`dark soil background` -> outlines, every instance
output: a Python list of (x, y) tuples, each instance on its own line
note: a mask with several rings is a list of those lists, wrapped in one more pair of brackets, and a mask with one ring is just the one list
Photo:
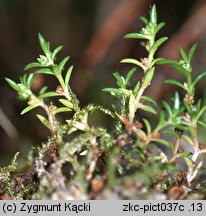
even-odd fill
[[(38, 32), (42, 33), (51, 43), (53, 48), (60, 44), (64, 45), (64, 50), (59, 54), (59, 59), (67, 54), (71, 57), (70, 64), (74, 64), (74, 71), (71, 84), (81, 101), (82, 105), (92, 102), (103, 105), (108, 107), (112, 99), (106, 94), (101, 91), (101, 88), (114, 85), (114, 80), (112, 74), (116, 69), (124, 74), (127, 70), (128, 66), (120, 65), (119, 61), (125, 57), (144, 57), (145, 53), (137, 41), (123, 39), (124, 33), (137, 31), (141, 28), (142, 24), (139, 20), (139, 15), (147, 16), (151, 4), (155, 3), (157, 6), (159, 21), (165, 21), (167, 25), (161, 32), (161, 34), (169, 37), (168, 41), (161, 49), (158, 54), (162, 57), (174, 58), (175, 59), (179, 58), (178, 49), (180, 46), (188, 50), (193, 43), (198, 42), (198, 48), (194, 58), (194, 65), (195, 73), (198, 73), (206, 69), (206, 0), (200, 0), (90, 0), (0, 0), (0, 70), (1, 74), (0, 83), (0, 163), (1, 167), (8, 162), (16, 151), (21, 151), (21, 158), (26, 157), (32, 145), (38, 145), (45, 141), (49, 135), (48, 131), (39, 122), (35, 116), (35, 111), (20, 117), (20, 113), (26, 103), (16, 99), (16, 94), (5, 82), (4, 77), (9, 77), (16, 80), (25, 73), (23, 69), (26, 64), (32, 62), (39, 55), (40, 49), (37, 37)], [(164, 67), (160, 67), (153, 84), (148, 92), (151, 96), (159, 101), (170, 98), (174, 89), (166, 88), (162, 85), (162, 81), (169, 77), (179, 77), (171, 68)], [(38, 76), (33, 86), (34, 91), (38, 91), (43, 85), (48, 85), (52, 88), (56, 88), (56, 82), (51, 79), (45, 80), (45, 77)], [(204, 98), (205, 88), (204, 81), (200, 83), (197, 94)], [(108, 120), (101, 116), (96, 116), (102, 124), (110, 126)], [(8, 120), (13, 124), (11, 126)]]

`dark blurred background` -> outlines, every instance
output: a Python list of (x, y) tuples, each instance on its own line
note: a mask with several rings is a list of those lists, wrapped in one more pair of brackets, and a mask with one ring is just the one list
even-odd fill
[[(102, 88), (115, 85), (112, 74), (115, 70), (119, 70), (124, 75), (130, 66), (120, 65), (119, 61), (123, 58), (128, 57), (144, 58), (146, 54), (137, 41), (123, 39), (123, 35), (129, 32), (137, 32), (142, 26), (139, 16), (147, 16), (151, 4), (154, 3), (157, 5), (159, 21), (165, 21), (167, 25), (161, 32), (159, 36), (169, 36), (168, 42), (159, 50), (158, 55), (162, 57), (177, 59), (179, 58), (178, 49), (181, 45), (187, 51), (195, 41), (198, 43), (198, 48), (193, 60), (195, 73), (199, 73), (206, 69), (206, 0), (100, 0), (4, 0), (0, 0), (0, 69), (1, 73), (0, 86), (0, 141), (0, 164), (4, 164), (8, 162), (16, 151), (21, 151), (21, 157), (26, 157), (31, 146), (36, 146), (46, 140), (50, 133), (39, 123), (35, 116), (35, 111), (20, 117), (21, 110), (25, 107), (25, 102), (17, 101), (15, 92), (5, 82), (4, 77), (9, 77), (17, 81), (20, 75), (24, 74), (23, 68), (26, 64), (31, 62), (36, 59), (40, 52), (37, 36), (38, 32), (42, 33), (51, 43), (53, 48), (59, 45), (64, 45), (64, 49), (59, 55), (59, 59), (66, 55), (70, 56), (70, 64), (74, 64), (74, 71), (71, 84), (80, 99), (82, 105), (94, 102), (108, 107), (108, 101), (111, 102), (111, 97), (101, 91)], [(162, 85), (163, 80), (169, 78), (182, 78), (169, 67), (159, 67), (153, 84), (147, 93), (159, 101), (163, 99), (167, 99), (171, 96), (174, 89), (166, 88)], [(45, 76), (38, 76), (33, 89), (37, 90), (45, 85), (55, 88), (56, 82), (52, 79), (45, 80)], [(202, 81), (198, 90), (198, 96), (204, 97), (204, 81)]]

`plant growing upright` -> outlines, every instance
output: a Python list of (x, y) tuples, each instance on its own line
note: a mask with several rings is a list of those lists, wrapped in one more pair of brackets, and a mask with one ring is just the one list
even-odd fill
[[(166, 41), (168, 37), (156, 38), (157, 34), (165, 24), (157, 22), (156, 8), (154, 4), (151, 8), (149, 20), (142, 16), (141, 19), (145, 26), (137, 33), (129, 33), (124, 37), (130, 39), (139, 39), (147, 52), (147, 56), (140, 59), (126, 58), (120, 62), (134, 65), (124, 78), (118, 71), (113, 74), (117, 82), (117, 87), (104, 88), (103, 91), (108, 92), (117, 98), (119, 103), (113, 105), (113, 111), (91, 104), (83, 108), (79, 105), (79, 101), (69, 85), (73, 65), (65, 72), (65, 66), (70, 57), (65, 57), (57, 64), (56, 55), (64, 47), (60, 46), (51, 51), (50, 45), (41, 34), (38, 35), (41, 48), (43, 52), (36, 61), (27, 65), (24, 69), (30, 71), (20, 79), (20, 84), (8, 78), (5, 79), (13, 89), (18, 92), (19, 99), (27, 101), (27, 106), (20, 114), (24, 114), (38, 107), (44, 110), (46, 115), (37, 114), (38, 119), (50, 130), (51, 135), (48, 141), (33, 151), (33, 157), (35, 161), (32, 179), (35, 184), (35, 191), (31, 189), (31, 184), (22, 186), (21, 190), (12, 184), (14, 178), (11, 173), (16, 170), (16, 155), (10, 166), (0, 169), (0, 193), (5, 193), (11, 198), (28, 198), (27, 194), (31, 192), (31, 197), (35, 199), (49, 198), (56, 199), (81, 199), (98, 197), (103, 198), (110, 191), (118, 191), (118, 185), (124, 186), (125, 180), (131, 179), (138, 184), (137, 188), (146, 187), (148, 192), (152, 189), (163, 192), (177, 186), (185, 189), (193, 184), (194, 180), (202, 166), (202, 154), (206, 153), (206, 148), (200, 144), (198, 136), (198, 127), (206, 127), (206, 123), (200, 119), (206, 110), (206, 106), (202, 105), (201, 100), (196, 101), (195, 94), (196, 84), (206, 75), (206, 71), (193, 79), (191, 60), (197, 45), (193, 46), (187, 55), (184, 50), (180, 49), (182, 60), (178, 61), (155, 57), (156, 51)], [(169, 64), (186, 77), (186, 81), (182, 83), (176, 80), (166, 80), (165, 83), (175, 85), (185, 91), (184, 98), (180, 97), (181, 93), (175, 92), (172, 105), (163, 100), (161, 109), (158, 116), (156, 110), (157, 104), (155, 100), (145, 94), (145, 90), (151, 85), (156, 72), (156, 64)], [(110, 116), (116, 125), (115, 131), (108, 132), (106, 128), (90, 125), (89, 120), (90, 114), (97, 110), (99, 110)], [(55, 90), (49, 90), (45, 85), (37, 94), (32, 91), (33, 74), (44, 74), (52, 76), (59, 82)], [(158, 121), (154, 127), (149, 119), (137, 117), (138, 109), (157, 115)], [(143, 76), (132, 87), (130, 82), (135, 72), (141, 69)], [(176, 165), (177, 158), (183, 158), (187, 166), (185, 170), (179, 169)], [(180, 142), (184, 139), (192, 146), (192, 150), (183, 149)], [(129, 198), (136, 198), (143, 193), (138, 190), (136, 195)], [(167, 155), (162, 149), (162, 145), (170, 151)], [(66, 115), (59, 117), (63, 113), (70, 113), (70, 118)], [(76, 135), (68, 136), (75, 131), (79, 131)], [(119, 198), (128, 198), (123, 195)], [(168, 138), (163, 138), (165, 133)]]

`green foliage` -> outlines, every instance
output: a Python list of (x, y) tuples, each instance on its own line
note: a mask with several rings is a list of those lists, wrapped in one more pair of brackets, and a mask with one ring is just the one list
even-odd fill
[[(66, 70), (66, 66), (70, 57), (65, 57), (58, 63), (56, 57), (63, 47), (59, 46), (52, 51), (49, 42), (40, 34), (38, 35), (40, 44), (43, 54), (39, 55), (36, 61), (26, 65), (25, 70), (29, 70), (27, 75), (20, 78), (20, 84), (6, 77), (7, 82), (18, 94), (20, 99), (27, 101), (27, 105), (21, 114), (25, 114), (38, 107), (44, 110), (46, 115), (36, 114), (41, 123), (51, 131), (51, 135), (46, 143), (36, 149), (34, 155), (36, 180), (32, 180), (39, 185), (34, 191), (25, 186), (17, 192), (23, 196), (32, 190), (32, 199), (60, 198), (63, 192), (65, 199), (78, 198), (70, 193), (74, 185), (78, 183), (78, 193), (84, 198), (91, 198), (105, 190), (115, 190), (117, 182), (124, 182), (124, 178), (133, 178), (140, 183), (142, 187), (147, 187), (149, 191), (157, 187), (162, 188), (166, 184), (164, 191), (183, 182), (181, 186), (191, 186), (202, 165), (201, 156), (206, 153), (205, 149), (200, 146), (198, 131), (199, 127), (206, 127), (206, 123), (201, 118), (206, 110), (206, 106), (194, 97), (197, 83), (206, 76), (205, 71), (193, 79), (191, 61), (197, 45), (192, 46), (188, 54), (180, 48), (181, 61), (168, 59), (156, 58), (156, 52), (167, 39), (167, 37), (156, 39), (157, 34), (163, 27), (164, 23), (157, 23), (156, 5), (152, 5), (149, 18), (141, 17), (145, 25), (139, 32), (127, 34), (124, 38), (140, 40), (147, 52), (147, 57), (139, 59), (125, 58), (120, 62), (134, 65), (124, 78), (119, 72), (112, 73), (118, 86), (105, 88), (102, 91), (109, 93), (116, 98), (116, 103), (111, 105), (114, 109), (110, 110), (98, 105), (90, 104), (82, 108), (70, 85), (70, 80), (73, 69), (72, 65)], [(186, 81), (182, 82), (170, 79), (163, 83), (178, 86), (186, 94), (181, 98), (182, 92), (175, 92), (171, 106), (170, 102), (162, 101), (162, 107), (158, 110), (158, 103), (151, 97), (145, 95), (145, 91), (153, 82), (153, 78), (156, 73), (156, 64), (169, 64), (185, 77)], [(3, 192), (14, 198), (18, 197), (14, 188), (11, 184), (12, 180), (11, 172), (16, 171), (16, 155), (11, 164), (0, 170), (0, 182), (6, 188)], [(55, 90), (50, 90), (45, 86), (36, 94), (32, 91), (33, 74), (48, 75), (54, 77), (59, 83)], [(94, 111), (100, 111), (109, 116), (116, 126), (115, 131), (108, 131), (100, 125), (94, 126), (89, 120)], [(181, 157), (187, 166), (186, 175), (181, 175), (182, 171), (176, 168), (176, 161)], [(190, 147), (191, 151), (182, 150), (181, 140), (186, 141)], [(134, 74), (142, 69), (142, 77), (138, 80), (134, 80)], [(105, 187), (97, 190), (94, 186), (96, 181)], [(138, 110), (146, 112), (146, 117), (141, 119)], [(164, 149), (170, 150), (171, 156), (164, 154)], [(155, 114), (157, 121), (151, 120), (151, 114)], [(69, 166), (65, 175), (63, 170), (65, 165)], [(65, 112), (70, 114), (70, 118), (66, 115), (60, 115)], [(178, 181), (176, 175), (180, 176)]]

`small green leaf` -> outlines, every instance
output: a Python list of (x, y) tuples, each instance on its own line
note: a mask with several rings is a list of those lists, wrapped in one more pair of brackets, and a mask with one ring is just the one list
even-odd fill
[(193, 146), (193, 142), (191, 138), (185, 135), (180, 136), (187, 141), (187, 142)]
[(30, 73), (27, 78), (26, 83), (27, 88), (30, 88), (31, 84), (34, 79), (33, 78), (33, 73)]
[(153, 60), (151, 64), (151, 68), (152, 67), (156, 64), (160, 64), (158, 63), (165, 60), (164, 58), (157, 58)]
[(21, 88), (17, 85), (19, 84), (17, 84), (12, 80), (8, 78), (5, 78), (5, 79), (8, 83), (14, 90), (19, 91), (20, 89)]
[(165, 121), (165, 115), (163, 111), (161, 111), (159, 116), (159, 120), (158, 125), (159, 126), (163, 125)]
[(206, 109), (206, 106), (203, 106), (196, 116), (195, 115), (194, 121), (197, 122), (201, 116), (205, 113)]
[(179, 72), (184, 75), (187, 75), (188, 73), (188, 71), (182, 67), (182, 65), (178, 62), (174, 60), (163, 59), (161, 60), (156, 64), (162, 64), (160, 65), (165, 64), (169, 64), (170, 65)]
[(58, 52), (62, 50), (63, 46), (59, 46), (53, 51), (52, 56), (52, 60), (55, 60), (55, 58)]
[(68, 56), (66, 57), (60, 62), (59, 66), (59, 70), (62, 71), (65, 65), (69, 59), (71, 57)]
[(178, 92), (175, 92), (174, 101), (174, 109), (179, 110), (180, 106), (180, 100)]
[(73, 107), (73, 106), (72, 102), (69, 101), (65, 99), (59, 99), (60, 102), (67, 107), (72, 109)]
[(165, 80), (164, 82), (165, 84), (169, 84), (177, 86), (183, 89), (185, 89), (184, 85), (180, 82), (176, 80), (170, 79), (169, 80)]
[(146, 105), (143, 105), (138, 108), (141, 109), (145, 111), (150, 112), (154, 114), (157, 114), (155, 110), (150, 106)]
[(150, 133), (151, 135), (151, 127), (150, 122), (146, 119), (143, 118), (143, 120), (147, 130), (147, 133), (148, 137)]
[(70, 66), (66, 73), (65, 82), (65, 84), (68, 88), (69, 84), (69, 83), (72, 71), (73, 71), (73, 66)]
[(23, 110), (22, 109), (21, 115), (22, 115), (28, 112), (37, 107), (38, 107), (38, 104), (33, 104), (35, 105), (31, 105), (27, 107)]
[(49, 49), (49, 45), (41, 34), (39, 32), (38, 36), (40, 45), (45, 54), (48, 55), (50, 51)]
[(19, 158), (19, 154), (21, 153), (17, 152), (14, 156), (12, 160), (11, 161), (11, 165), (13, 166), (17, 166), (17, 161), (16, 163), (18, 156)]
[(142, 22), (146, 25), (148, 24), (148, 22), (147, 18), (143, 17), (145, 16), (141, 16), (139, 17)]
[(155, 29), (155, 35), (166, 25), (164, 24), (166, 23), (162, 22), (158, 24)]
[(42, 87), (40, 91), (39, 90), (39, 95), (44, 94), (48, 88), (49, 87), (46, 86)]
[(34, 63), (27, 64), (24, 68), (24, 70), (26, 70), (30, 69), (34, 67), (42, 67), (42, 65), (41, 64), (37, 62), (32, 62)]
[(161, 139), (156, 139), (154, 140), (164, 145), (173, 151), (174, 147), (172, 143), (167, 140)]
[(186, 152), (179, 153), (177, 154), (177, 158), (187, 158), (193, 153), (189, 152), (185, 151)]
[(59, 96), (58, 93), (51, 91), (50, 92), (46, 92), (40, 95), (39, 94), (39, 99), (47, 98), (52, 97)]
[(188, 62), (187, 56), (185, 52), (181, 47), (179, 50), (179, 51), (182, 58), (185, 62)]
[(202, 121), (199, 120), (198, 123), (205, 128), (206, 128), (206, 123)]
[(132, 68), (128, 73), (125, 80), (125, 86), (127, 86), (128, 85), (131, 78), (137, 69), (136, 67), (134, 68)]
[(141, 99), (143, 99), (143, 100), (152, 104), (155, 106), (157, 106), (157, 104), (155, 100), (154, 100), (150, 97), (146, 96), (142, 96)]
[(154, 43), (150, 50), (150, 55), (152, 55), (153, 56), (156, 51), (159, 47), (160, 46), (168, 39), (167, 37), (163, 37), (161, 38)]
[(184, 157), (185, 162), (188, 167), (192, 167), (194, 163), (189, 157)]
[(135, 59), (129, 58), (121, 60), (121, 63), (130, 63), (138, 66), (142, 68), (143, 70), (144, 68), (144, 67), (141, 62)]
[(122, 93), (128, 97), (131, 95), (132, 91), (124, 88), (119, 88), (119, 89)]
[(53, 75), (52, 71), (48, 68), (41, 68), (43, 69), (36, 70), (35, 73), (38, 74), (48, 74)]
[(147, 39), (149, 38), (144, 35), (139, 33), (128, 33), (130, 34), (126, 34), (124, 37), (124, 38), (137, 39)]
[(200, 80), (206, 76), (206, 71), (202, 72), (199, 76), (197, 76), (193, 82), (193, 86), (195, 86)]
[(72, 110), (70, 108), (66, 107), (61, 107), (56, 109), (53, 111), (53, 115), (54, 114), (65, 112), (69, 112)]
[(113, 74), (117, 81), (118, 86), (122, 88), (125, 88), (125, 81), (123, 77), (117, 72), (113, 73)]
[(43, 124), (50, 130), (50, 126), (49, 121), (43, 116), (38, 114), (36, 115), (38, 118), (42, 123)]
[(177, 138), (179, 137), (179, 135), (176, 131), (168, 129), (166, 129), (162, 132), (165, 134), (167, 134), (173, 136)]
[(140, 82), (139, 80), (135, 86), (133, 91), (135, 96), (136, 96), (136, 95), (138, 92), (140, 88)]
[(157, 16), (156, 7), (154, 3), (153, 5), (150, 12), (150, 21), (153, 23), (157, 23)]
[(108, 92), (112, 95), (117, 97), (121, 97), (122, 93), (122, 91), (116, 88), (106, 88), (102, 89), (104, 92)]
[(194, 44), (190, 50), (188, 56), (188, 62), (190, 63), (194, 53), (197, 47), (197, 44)]
[(153, 67), (151, 68), (146, 72), (144, 80), (142, 85), (145, 87), (148, 87), (146, 86), (150, 85), (151, 81), (153, 77), (155, 68)]
[(162, 103), (164, 108), (167, 112), (170, 118), (171, 116), (172, 118), (172, 111), (168, 103), (164, 101)]

